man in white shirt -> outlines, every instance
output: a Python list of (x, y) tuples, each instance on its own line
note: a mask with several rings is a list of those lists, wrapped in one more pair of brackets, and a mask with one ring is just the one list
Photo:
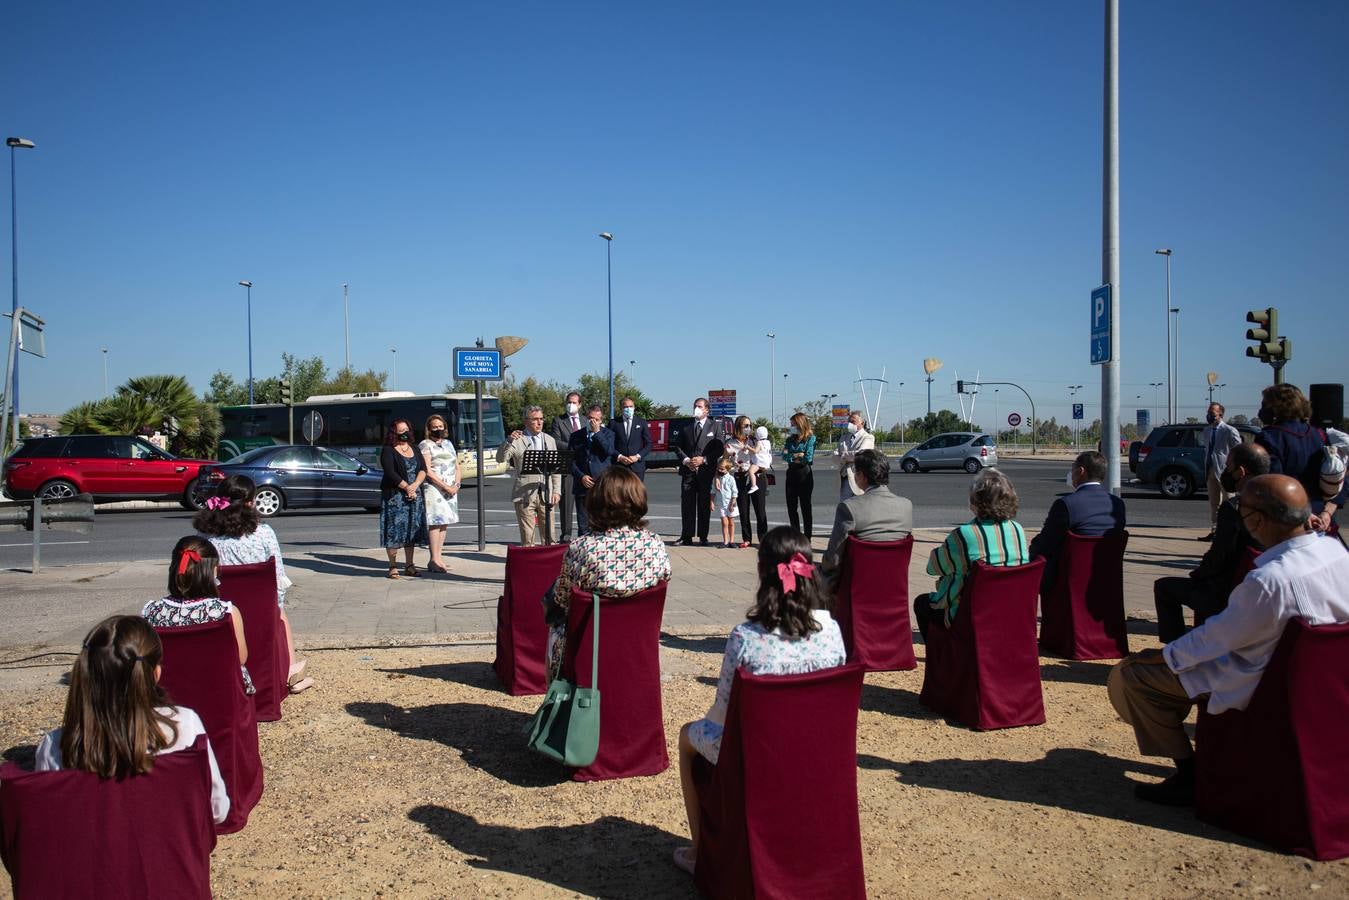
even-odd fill
[(1210, 533), (1198, 539), (1212, 542), (1216, 528), (1219, 507), (1230, 496), (1223, 487), (1220, 480), (1226, 466), (1227, 457), (1232, 449), (1242, 443), (1240, 432), (1234, 427), (1224, 421), (1225, 407), (1217, 402), (1210, 404), (1206, 416), (1208, 425), (1203, 432), (1207, 491), (1210, 510)]
[(506, 441), (498, 450), (496, 456), (498, 462), (508, 462), (516, 473), (513, 497), (522, 545), (553, 544), (552, 507), (560, 500), (561, 480), (559, 475), (550, 476), (546, 486), (542, 475), (521, 473), (526, 450), (558, 450), (557, 443), (553, 436), (543, 432), (544, 415), (541, 406), (528, 406), (525, 412), (525, 431), (513, 431)]
[(1349, 556), (1338, 541), (1307, 530), (1311, 510), (1306, 492), (1296, 479), (1282, 475), (1264, 475), (1248, 480), (1241, 490), (1239, 511), (1247, 531), (1266, 550), (1256, 559), (1256, 567), (1232, 593), (1226, 609), (1160, 650), (1148, 649), (1122, 660), (1110, 673), (1107, 691), (1116, 710), (1134, 729), (1141, 754), (1173, 758), (1178, 771), (1161, 783), (1136, 785), (1135, 792), (1140, 799), (1171, 805), (1192, 805), (1194, 790), (1194, 751), (1183, 724), (1195, 702), (1207, 695), (1207, 710), (1214, 714), (1247, 706), (1290, 618), (1301, 617), (1313, 626), (1349, 622)]
[(874, 449), (875, 437), (866, 430), (865, 418), (860, 411), (852, 411), (847, 427), (848, 433), (840, 442), (836, 450), (840, 463), (840, 502), (863, 493), (863, 489), (858, 486), (855, 477), (854, 462), (856, 455), (864, 450)]

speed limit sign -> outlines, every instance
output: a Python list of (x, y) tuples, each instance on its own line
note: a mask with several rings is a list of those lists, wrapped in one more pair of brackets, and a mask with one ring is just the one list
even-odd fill
[(1007, 420), (1009, 427), (1018, 427), (1022, 421), (1021, 414), (1013, 412), (1008, 415)]

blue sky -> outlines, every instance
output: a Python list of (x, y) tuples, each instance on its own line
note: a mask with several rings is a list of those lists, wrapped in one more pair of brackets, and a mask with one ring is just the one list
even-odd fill
[[(23, 359), (22, 410), (55, 411), (102, 394), (102, 346), (113, 386), (134, 374), (184, 373), (200, 390), (215, 369), (247, 372), (243, 278), (253, 280), (254, 374), (275, 374), (283, 351), (343, 362), (341, 283), (350, 283), (352, 364), (389, 370), (397, 346), (397, 388), (434, 392), (450, 379), (450, 347), (505, 333), (531, 337), (515, 371), (559, 380), (606, 367), (604, 243), (596, 232), (613, 231), (614, 361), (659, 400), (686, 404), (709, 388), (738, 388), (742, 412), (769, 412), (769, 330), (777, 332), (777, 411), (829, 392), (854, 399), (857, 370), (891, 380), (880, 417), (886, 425), (925, 406), (920, 360), (940, 357), (933, 406), (956, 408), (955, 376), (1024, 383), (1045, 415), (1068, 416), (1067, 384), (1083, 384), (1088, 420), (1099, 414), (1100, 371), (1088, 364), (1088, 294), (1100, 281), (1102, 3), (1055, 3), (427, 4), (18, 4), (6, 12), (0, 127), (39, 144), (19, 156), (20, 300), (48, 320), (47, 360)], [(1290, 382), (1345, 380), (1341, 260), (1349, 240), (1349, 64), (1343, 51), (1349, 3), (1121, 2), (1122, 394), (1128, 411), (1165, 375), (1164, 265), (1154, 248), (1173, 246), (1173, 303), (1180, 307), (1181, 412), (1202, 412), (1206, 371), (1218, 371), (1231, 411), (1252, 413), (1270, 370), (1244, 357), (1244, 311), (1275, 304), (1295, 347)]]

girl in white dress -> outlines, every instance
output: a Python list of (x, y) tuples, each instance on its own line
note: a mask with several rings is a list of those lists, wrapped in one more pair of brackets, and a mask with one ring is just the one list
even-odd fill
[(738, 488), (733, 473), (734, 463), (730, 456), (723, 456), (717, 465), (717, 475), (714, 479), (711, 503), (714, 515), (721, 518), (723, 538), (722, 548), (734, 547), (735, 520), (738, 516)]
[(449, 573), (441, 554), (449, 525), (459, 522), (457, 495), (460, 484), (460, 471), (455, 447), (448, 437), (448, 429), (445, 419), (439, 415), (433, 415), (426, 420), (424, 433), (427, 437), (419, 445), (427, 470), (427, 488), (423, 491), (430, 552), (429, 572)]

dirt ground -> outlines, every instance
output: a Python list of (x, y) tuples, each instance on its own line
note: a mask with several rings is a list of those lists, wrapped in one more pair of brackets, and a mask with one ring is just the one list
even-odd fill
[[(213, 884), (217, 897), (637, 897), (646, 900), (695, 896), (690, 879), (670, 864), (671, 851), (688, 838), (675, 767), (656, 777), (587, 784), (567, 782), (559, 769), (523, 748), (521, 728), (539, 700), (502, 694), (490, 668), (490, 644), (436, 645), (308, 652), (318, 687), (287, 702), (283, 720), (260, 728), (267, 788), (245, 831), (220, 838), (213, 859)], [(989, 733), (976, 733), (929, 714), (916, 702), (923, 671), (868, 675), (858, 725), (859, 803), (869, 896), (1097, 896), (1182, 897), (1224, 895), (1349, 896), (1349, 862), (1317, 863), (1268, 850), (1197, 821), (1191, 811), (1151, 807), (1133, 799), (1130, 785), (1165, 773), (1156, 761), (1138, 757), (1129, 729), (1115, 718), (1104, 693), (1109, 664), (1042, 661), (1047, 725)], [(43, 731), (58, 724), (65, 692), (59, 681), (68, 658), (42, 657), (0, 667), (0, 743), (6, 758), (27, 761)], [(713, 696), (724, 636), (688, 636), (663, 639), (664, 710), (671, 757), (679, 725), (704, 713)]]

